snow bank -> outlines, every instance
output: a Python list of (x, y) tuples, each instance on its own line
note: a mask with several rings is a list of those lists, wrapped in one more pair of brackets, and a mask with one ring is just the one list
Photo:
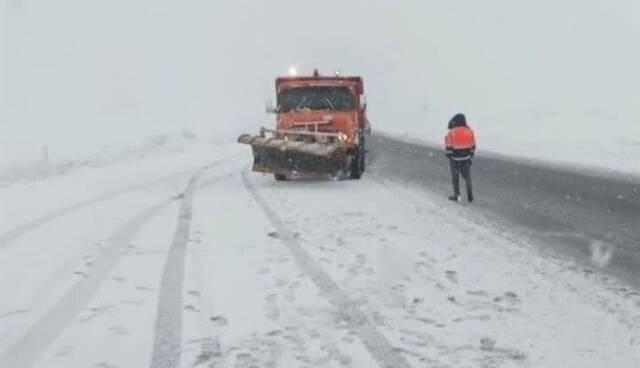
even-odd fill
[[(216, 158), (228, 157), (244, 150), (238, 145), (207, 145), (194, 145), (183, 150), (153, 154), (149, 151), (143, 156), (130, 157), (103, 165), (95, 165), (79, 166), (69, 174), (38, 181), (29, 182), (18, 185), (7, 185), (0, 187), (0, 231), (7, 231), (25, 224), (37, 218), (46, 218), (52, 214), (65, 213), (65, 208), (83, 207), (89, 204), (108, 200), (126, 193), (142, 190), (141, 185), (156, 181), (161, 182), (184, 172), (189, 173), (211, 162)], [(177, 195), (183, 190), (182, 186), (173, 187)]]
[(108, 143), (90, 143), (66, 145), (60, 142), (54, 142), (50, 144), (43, 144), (36, 142), (24, 141), (0, 140), (0, 185), (8, 185), (12, 183), (28, 180), (36, 180), (49, 177), (62, 175), (74, 170), (84, 167), (97, 167), (116, 163), (125, 160), (134, 159), (156, 154), (165, 154), (182, 151), (209, 144), (199, 140), (197, 134), (189, 130), (185, 130), (178, 135), (160, 134), (150, 135), (136, 142), (132, 139), (121, 141), (112, 140)]

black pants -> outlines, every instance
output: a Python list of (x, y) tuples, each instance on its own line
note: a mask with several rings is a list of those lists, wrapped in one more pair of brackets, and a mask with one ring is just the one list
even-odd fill
[(457, 161), (450, 159), (450, 164), (452, 177), (452, 181), (454, 193), (455, 197), (460, 195), (459, 176), (461, 174), (465, 181), (467, 194), (469, 198), (473, 198), (471, 176), (470, 174), (471, 160), (467, 160)]

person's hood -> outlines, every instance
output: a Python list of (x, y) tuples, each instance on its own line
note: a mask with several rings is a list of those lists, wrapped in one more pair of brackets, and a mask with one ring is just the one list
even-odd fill
[(449, 122), (448, 127), (450, 129), (458, 127), (466, 127), (467, 125), (465, 114), (459, 113), (455, 115), (454, 115)]

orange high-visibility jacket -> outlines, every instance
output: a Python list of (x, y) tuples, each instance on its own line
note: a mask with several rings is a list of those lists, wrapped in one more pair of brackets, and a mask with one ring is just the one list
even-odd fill
[(445, 137), (445, 144), (447, 157), (457, 160), (463, 160), (470, 159), (475, 152), (476, 144), (475, 136), (473, 130), (467, 126), (461, 126), (450, 129)]

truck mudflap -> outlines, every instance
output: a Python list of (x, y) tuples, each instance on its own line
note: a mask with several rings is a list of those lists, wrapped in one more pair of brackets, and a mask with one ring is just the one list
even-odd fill
[(257, 172), (269, 173), (289, 177), (338, 177), (347, 171), (349, 160), (344, 144), (345, 137), (339, 133), (328, 133), (288, 130), (273, 130), (262, 128), (259, 136), (243, 135), (238, 138), (238, 142), (251, 145), (254, 157), (253, 170)]

